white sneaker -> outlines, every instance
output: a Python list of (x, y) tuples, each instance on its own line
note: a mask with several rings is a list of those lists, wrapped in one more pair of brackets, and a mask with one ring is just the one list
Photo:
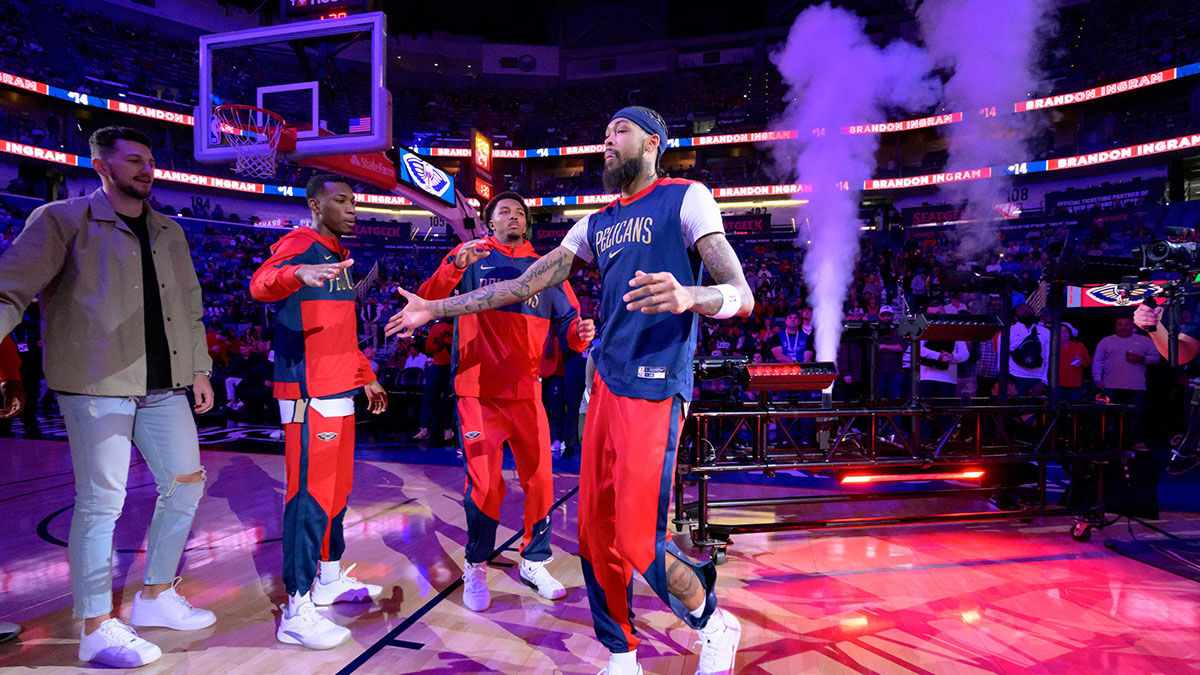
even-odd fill
[(142, 666), (158, 660), (162, 655), (161, 648), (139, 637), (134, 629), (115, 618), (110, 618), (102, 623), (94, 632), (88, 635), (81, 629), (80, 644), (78, 654), (80, 660), (118, 668), (130, 668)]
[(0, 621), (0, 642), (4, 642), (15, 638), (21, 633), (21, 626), (16, 623), (5, 621)]
[(522, 558), (519, 574), (521, 581), (526, 585), (536, 590), (539, 596), (552, 600), (557, 600), (565, 597), (566, 593), (564, 586), (547, 571), (546, 566), (553, 558), (538, 562), (530, 561)]
[(177, 577), (170, 588), (160, 594), (153, 600), (143, 598), (143, 591), (136, 592), (131, 615), (131, 625), (143, 627), (164, 627), (176, 630), (194, 630), (206, 628), (214, 624), (216, 619), (212, 611), (193, 607), (185, 598), (177, 593), (175, 589), (182, 579)]
[(710, 621), (719, 617), (724, 625), (724, 629), (709, 635), (702, 631), (697, 643), (702, 645), (696, 675), (728, 675), (733, 673), (734, 662), (740, 641), (741, 631), (740, 622), (728, 611), (718, 608)]
[(463, 590), (463, 601), (465, 606), (472, 611), (481, 612), (489, 608), (491, 603), (491, 595), (487, 585), (486, 572), (487, 574), (486, 563), (473, 564), (468, 562), (462, 578), (464, 583)]
[(564, 451), (564, 443), (561, 441), (553, 441), (551, 445), (551, 452), (552, 456), (556, 457), (560, 457)]
[[(617, 671), (613, 670), (610, 673), (610, 667), (607, 667), (599, 671), (598, 675), (618, 675)], [(632, 675), (643, 675), (643, 671), (642, 667), (639, 663), (636, 670)]]
[(329, 649), (337, 646), (350, 637), (350, 631), (323, 616), (312, 602), (302, 602), (297, 608), (294, 614), (290, 616), (288, 603), (279, 606), (283, 611), (277, 633), (277, 640), (282, 643), (299, 645), (318, 650)]
[(356, 567), (356, 563), (341, 571), (338, 579), (328, 584), (321, 582), (319, 575), (311, 590), (312, 602), (323, 607), (338, 602), (369, 602), (380, 597), (382, 590), (381, 586), (362, 583), (348, 574)]

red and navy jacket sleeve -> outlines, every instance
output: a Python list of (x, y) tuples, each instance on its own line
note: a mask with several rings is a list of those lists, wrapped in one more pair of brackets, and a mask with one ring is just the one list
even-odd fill
[(7, 335), (0, 343), (0, 382), (6, 381), (21, 380), (20, 370), (21, 362), (17, 346), (11, 335)]
[(274, 302), (283, 300), (305, 285), (295, 276), (295, 269), (302, 262), (292, 262), (292, 259), (306, 252), (312, 245), (311, 241), (293, 237), (286, 237), (278, 242), (278, 246), (271, 255), (253, 274), (250, 286), (252, 298), (262, 302)]
[(436, 300), (448, 298), (462, 280), (465, 270), (460, 269), (453, 263), (462, 246), (460, 243), (446, 255), (442, 263), (428, 280), (422, 284), (418, 290), (417, 295), (427, 300)]

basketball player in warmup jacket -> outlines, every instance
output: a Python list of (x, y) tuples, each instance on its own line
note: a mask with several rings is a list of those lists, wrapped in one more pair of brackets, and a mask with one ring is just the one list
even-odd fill
[[(579, 318), (578, 303), (569, 282), (565, 281), (517, 304), (455, 319), (452, 359), (460, 429), (467, 471), (465, 505), (468, 527), (463, 598), (468, 610), (484, 611), (492, 602), (486, 580), (486, 562), (494, 550), (500, 505), (506, 491), (502, 475), (503, 443), (507, 441), (514, 457), (525, 500), (519, 578), (542, 597), (555, 600), (565, 597), (565, 588), (545, 568), (550, 559), (551, 508), (553, 499), (551, 441), (538, 372), (547, 337), (557, 340), (565, 337), (571, 350), (582, 353), (596, 333), (593, 321)], [(521, 276), (539, 257), (525, 237), (528, 227), (526, 203), (516, 192), (502, 192), (485, 206), (484, 219), (495, 234), (458, 245), (418, 291), (423, 298), (446, 299), (455, 289), (462, 293)]]
[(350, 185), (332, 174), (319, 174), (308, 181), (306, 193), (315, 226), (296, 228), (271, 246), (271, 256), (253, 273), (251, 295), (261, 302), (279, 302), (272, 345), (275, 354), (273, 395), (278, 399), (285, 438), (287, 493), (283, 526), (283, 577), (288, 597), (277, 633), (278, 641), (318, 649), (332, 648), (349, 637), (350, 631), (319, 614), (315, 606), (347, 601), (370, 601), (381, 595), (382, 587), (359, 582), (339, 565), (345, 547), (342, 525), (352, 484), (355, 424), (353, 395), (364, 386), (371, 412), (379, 414), (387, 409), (387, 395), (358, 346), (354, 287), (347, 269), (353, 264), (339, 238), (353, 231), (355, 219), (354, 197)]
[[(585, 424), (579, 498), (580, 549), (596, 633), (611, 653), (607, 675), (640, 674), (629, 604), (632, 569), (636, 569), (678, 617), (700, 632), (702, 648), (697, 672), (705, 675), (732, 672), (741, 626), (729, 612), (717, 608), (714, 564), (694, 564), (672, 543), (666, 531), (680, 424), (692, 389), (692, 361), (695, 353), (697, 314), (720, 318), (750, 315), (754, 301), (737, 256), (724, 235), (719, 209), (710, 191), (701, 184), (664, 177), (658, 160), (668, 140), (662, 117), (645, 107), (628, 107), (616, 112), (605, 130), (605, 187), (620, 190), (620, 198), (577, 222), (557, 249), (545, 255), (516, 279), (443, 300), (430, 301), (401, 289), (409, 304), (391, 318), (384, 333), (405, 335), (436, 317), (465, 315), (524, 301), (568, 278), (572, 270), (594, 260), (601, 270), (604, 332), (592, 352), (597, 371)], [(700, 287), (701, 262), (718, 285)]]

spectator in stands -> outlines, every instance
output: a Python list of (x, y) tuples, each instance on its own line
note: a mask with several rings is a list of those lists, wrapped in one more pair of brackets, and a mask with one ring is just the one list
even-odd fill
[(1059, 388), (1060, 399), (1070, 401), (1082, 401), (1083, 372), (1092, 365), (1092, 359), (1085, 345), (1078, 341), (1078, 332), (1071, 324), (1063, 322), (1061, 326)]
[(1146, 367), (1159, 362), (1161, 358), (1150, 337), (1135, 332), (1133, 319), (1125, 315), (1116, 320), (1114, 334), (1102, 339), (1097, 346), (1092, 366), (1093, 379), (1097, 387), (1108, 396), (1111, 402), (1134, 405), (1135, 412), (1130, 415), (1131, 437), (1137, 449), (1145, 449), (1142, 425), (1142, 411), (1145, 402), (1146, 388)]
[[(969, 353), (966, 343), (959, 341), (948, 342), (934, 341), (921, 341), (920, 345), (919, 366), (920, 396), (925, 397), (947, 398), (956, 396), (958, 382), (957, 365), (967, 360)], [(928, 313), (940, 313), (940, 309), (935, 306), (931, 306)]]
[[(772, 358), (776, 362), (803, 362), (806, 350), (811, 352), (811, 347), (808, 343), (811, 339), (811, 330), (807, 336), (801, 329), (801, 317), (799, 313), (791, 312), (785, 319), (785, 330), (769, 338), (767, 346)], [(809, 315), (811, 320), (811, 311)]]
[(1021, 303), (1014, 308), (1015, 321), (1010, 327), (1010, 375), (1019, 395), (1043, 396), (1047, 378), (1050, 343), (1050, 334), (1049, 329), (1037, 322), (1035, 313), (1027, 304)]
[(182, 228), (145, 205), (154, 179), (150, 138), (138, 130), (109, 126), (91, 135), (92, 161), (103, 185), (89, 196), (51, 203), (34, 210), (21, 234), (0, 259), (0, 334), (13, 331), (33, 297), (42, 292), (46, 327), (45, 363), (47, 384), (57, 392), (69, 439), (77, 486), (68, 550), (76, 616), (83, 619), (78, 658), (117, 667), (139, 666), (159, 659), (162, 651), (112, 615), (112, 532), (123, 505), (133, 436), (156, 479), (159, 495), (150, 529), (143, 591), (135, 594), (131, 621), (136, 625), (163, 626), (184, 630), (205, 628), (216, 621), (212, 612), (192, 607), (175, 589), (176, 572), (205, 481), (195, 426), (184, 387), (191, 384), (196, 392), (195, 412), (205, 412), (212, 407), (211, 366), (202, 320), (201, 294)]
[(420, 427), (413, 440), (426, 440), (437, 437), (437, 432), (442, 431), (442, 440), (449, 441), (454, 438), (454, 432), (450, 427), (450, 410), (453, 406), (450, 399), (453, 395), (450, 363), (453, 334), (452, 322), (442, 321), (432, 327), (425, 344), (425, 351), (430, 359), (425, 369), (425, 387), (420, 416)]

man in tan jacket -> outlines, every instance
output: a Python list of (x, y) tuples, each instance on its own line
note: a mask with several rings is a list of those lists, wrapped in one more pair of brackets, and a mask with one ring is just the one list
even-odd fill
[(196, 429), (185, 388), (194, 387), (197, 413), (209, 411), (213, 398), (200, 288), (183, 231), (178, 224), (146, 205), (155, 173), (149, 137), (134, 128), (109, 127), (95, 131), (90, 140), (93, 165), (103, 185), (89, 196), (44, 204), (31, 214), (22, 232), (0, 259), (0, 335), (13, 331), (27, 306), (40, 292), (45, 324), (44, 369), (47, 383), (57, 394), (69, 438), (76, 489), (68, 550), (75, 615), (84, 620), (79, 649), (79, 659), (117, 667), (140, 666), (158, 659), (162, 651), (112, 614), (112, 558), (114, 525), (123, 508), (132, 442), (136, 443), (156, 481), (159, 494), (149, 533), (143, 590), (135, 595), (131, 624), (187, 630), (209, 627), (216, 619), (211, 611), (194, 608), (175, 590), (178, 567), (207, 475), (200, 463)]

